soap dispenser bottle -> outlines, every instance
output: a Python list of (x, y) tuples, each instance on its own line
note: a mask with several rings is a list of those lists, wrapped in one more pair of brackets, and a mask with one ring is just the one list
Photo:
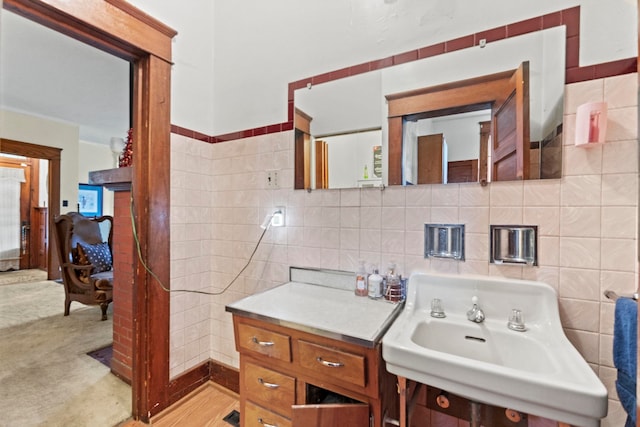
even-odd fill
[(388, 273), (386, 279), (386, 287), (384, 296), (386, 300), (393, 302), (398, 302), (402, 300), (402, 291), (401, 284), (400, 280), (395, 271), (396, 267), (395, 263), (389, 263), (389, 268)]
[(369, 298), (374, 299), (382, 298), (383, 277), (378, 273), (378, 269), (374, 267), (373, 273), (368, 277), (368, 294)]
[(368, 294), (367, 279), (367, 275), (365, 265), (365, 261), (362, 260), (358, 263), (360, 264), (355, 276), (355, 296), (367, 296)]

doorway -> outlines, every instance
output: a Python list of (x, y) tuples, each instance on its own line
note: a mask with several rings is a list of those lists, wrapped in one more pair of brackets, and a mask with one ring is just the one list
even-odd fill
[[(31, 228), (32, 218), (32, 204), (34, 209), (40, 205), (39, 182), (40, 160), (19, 156), (0, 154), (0, 175), (3, 179), (0, 183), (0, 197), (2, 208), (0, 232), (0, 272), (26, 270), (33, 267), (38, 268), (39, 262), (35, 254), (40, 251), (40, 240), (32, 238)], [(46, 252), (46, 241), (43, 241), (43, 251)], [(44, 198), (43, 202), (45, 207), (48, 199)], [(45, 262), (42, 268), (46, 268)]]
[[(59, 214), (60, 190), (60, 170), (61, 150), (57, 148), (6, 139), (0, 139), (0, 152), (6, 154), (21, 156), (32, 159), (41, 159), (48, 160), (49, 165), (48, 168), (47, 191), (49, 207), (47, 211), (48, 217), (46, 227), (50, 231), (51, 219)], [(50, 249), (51, 245), (47, 245), (46, 260), (47, 280), (55, 280), (59, 278), (59, 262), (54, 252)], [(26, 214), (33, 217), (33, 209)], [(33, 265), (34, 260), (33, 255), (30, 262)], [(21, 259), (21, 268), (24, 265)]]
[[(133, 308), (133, 346), (134, 352), (132, 390), (133, 418), (146, 421), (169, 405), (172, 397), (169, 386), (169, 297), (155, 281), (169, 283), (169, 228), (170, 102), (171, 40), (177, 33), (124, 1), (118, 0), (71, 0), (63, 2), (53, 2), (37, 0), (5, 0), (2, 4), (4, 8), (126, 60), (134, 63), (133, 118), (133, 136), (137, 149), (133, 157), (132, 197), (141, 258), (156, 275), (149, 273), (138, 259), (134, 261)], [(57, 200), (51, 200), (51, 206), (59, 210), (59, 194)]]

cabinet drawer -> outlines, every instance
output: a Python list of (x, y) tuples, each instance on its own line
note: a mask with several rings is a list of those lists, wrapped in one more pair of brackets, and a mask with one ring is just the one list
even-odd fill
[(291, 421), (268, 410), (250, 402), (246, 402), (244, 409), (244, 411), (241, 411), (242, 425), (245, 427), (291, 427), (292, 425)]
[(251, 363), (247, 362), (241, 372), (242, 378), (242, 393), (246, 393), (246, 398), (257, 403), (268, 407), (274, 411), (287, 417), (291, 417), (291, 408), (295, 401), (295, 378), (287, 376)]
[(300, 357), (300, 365), (304, 368), (308, 369), (318, 374), (330, 376), (340, 381), (344, 381), (364, 387), (366, 385), (365, 370), (365, 356), (345, 352), (331, 348), (302, 341), (298, 341)]
[(239, 323), (238, 328), (239, 349), (257, 353), (287, 362), (291, 362), (290, 337), (288, 336), (265, 329)]

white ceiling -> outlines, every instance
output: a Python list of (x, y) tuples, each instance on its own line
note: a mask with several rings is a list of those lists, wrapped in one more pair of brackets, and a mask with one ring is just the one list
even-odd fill
[(79, 140), (98, 143), (109, 144), (110, 138), (115, 136), (125, 138), (129, 124), (129, 66), (128, 62), (35, 23), (5, 10), (0, 9), (0, 108), (42, 117), (79, 126)]

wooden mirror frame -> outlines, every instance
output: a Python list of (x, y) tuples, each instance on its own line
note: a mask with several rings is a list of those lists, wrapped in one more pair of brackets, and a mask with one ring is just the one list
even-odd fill
[[(57, 31), (126, 60), (134, 64), (134, 82), (132, 108), (135, 146), (133, 160), (132, 197), (141, 256), (160, 281), (169, 284), (170, 206), (170, 102), (171, 42), (176, 32), (123, 0), (4, 0), (3, 8)], [(133, 295), (133, 347), (132, 410), (133, 418), (146, 421), (170, 404), (169, 367), (169, 294), (161, 289), (137, 257), (133, 265), (134, 274)]]

